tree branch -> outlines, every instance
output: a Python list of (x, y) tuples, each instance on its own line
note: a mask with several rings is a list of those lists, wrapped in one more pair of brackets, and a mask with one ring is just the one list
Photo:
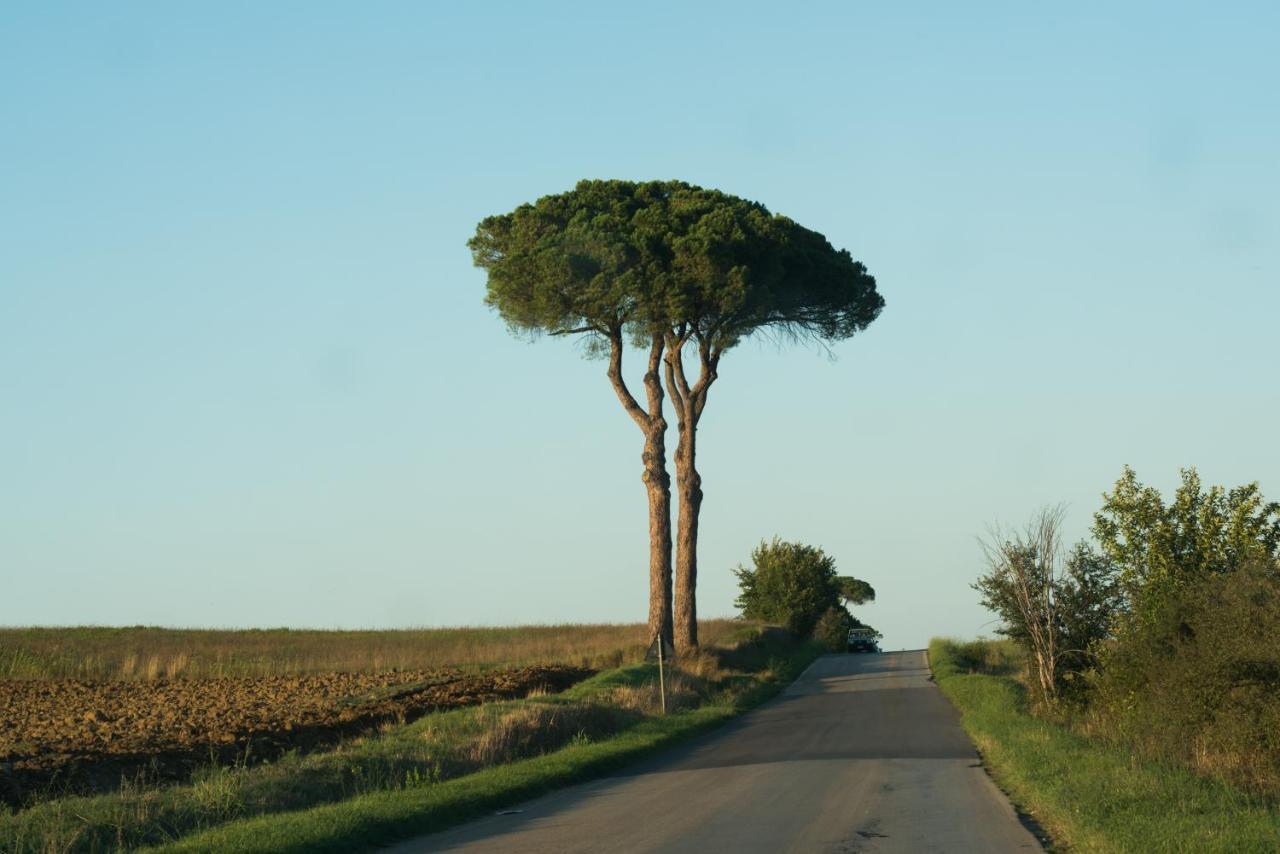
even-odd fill
[(706, 338), (699, 338), (698, 344), (700, 363), (700, 375), (689, 394), (692, 404), (692, 416), (695, 426), (700, 418), (706, 403), (709, 388), (718, 376), (717, 370), (721, 349), (712, 346)]
[(665, 374), (668, 391), (680, 415), (680, 419), (683, 423), (686, 404), (685, 398), (677, 384), (674, 366), (674, 361), (678, 358), (679, 350), (669, 347), (665, 360)]
[(598, 327), (590, 325), (571, 329), (554, 330), (547, 333), (552, 336), (559, 336), (592, 332), (594, 333), (608, 335), (609, 333)]
[(608, 372), (608, 376), (619, 399), (626, 411), (643, 431), (650, 427), (650, 417), (639, 404), (629, 390), (622, 375), (622, 363), (623, 341), (620, 327), (616, 327), (607, 333), (610, 343), (610, 354)]
[(685, 420), (690, 396), (690, 389), (685, 377), (683, 365), (683, 349), (691, 334), (688, 324), (681, 324), (677, 331), (666, 333), (667, 352), (665, 357), (668, 392), (676, 404), (681, 415), (681, 420)]

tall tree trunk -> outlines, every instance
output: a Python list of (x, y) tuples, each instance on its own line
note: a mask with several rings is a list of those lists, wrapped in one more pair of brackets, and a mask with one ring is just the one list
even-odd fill
[(696, 468), (696, 419), (689, 412), (679, 419), (679, 437), (675, 460), (677, 491), (679, 499), (676, 542), (675, 641), (681, 651), (692, 651), (698, 647), (696, 595), (698, 522), (702, 499), (701, 478)]
[(610, 335), (611, 352), (608, 375), (624, 408), (642, 430), (644, 439), (642, 479), (645, 485), (649, 508), (649, 538), (650, 542), (648, 635), (651, 639), (660, 636), (670, 644), (673, 640), (671, 498), (670, 479), (666, 466), (665, 436), (667, 423), (663, 415), (663, 392), (659, 372), (662, 362), (664, 340), (661, 335), (653, 336), (644, 383), (649, 411), (641, 407), (629, 391), (622, 376), (622, 357), (623, 343), (621, 329), (614, 329)]
[(698, 527), (703, 494), (700, 475), (696, 466), (696, 433), (709, 387), (715, 379), (719, 353), (702, 340), (697, 341), (700, 360), (700, 374), (696, 383), (691, 386), (687, 381), (683, 363), (683, 349), (690, 339), (690, 330), (682, 329), (668, 335), (665, 371), (668, 390), (678, 417), (678, 440), (675, 458), (676, 477), (679, 506), (676, 537), (675, 644), (681, 653), (695, 651), (699, 645), (696, 600)]

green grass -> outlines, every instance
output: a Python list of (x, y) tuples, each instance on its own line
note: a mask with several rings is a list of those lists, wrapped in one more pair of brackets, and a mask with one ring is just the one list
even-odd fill
[(1138, 760), (1121, 747), (1084, 737), (1028, 714), (1024, 689), (1014, 677), (987, 673), (974, 644), (937, 639), (930, 643), (929, 658), (937, 683), (961, 713), (963, 726), (978, 747), (991, 774), (1019, 807), (1036, 819), (1060, 846), (1075, 852), (1273, 852), (1280, 850), (1280, 811), (1221, 782), (1197, 776), (1185, 768)]
[(0, 850), (18, 852), (118, 850), (169, 844), (177, 850), (347, 850), (435, 830), (559, 786), (602, 774), (647, 753), (718, 724), (777, 691), (811, 661), (817, 651), (771, 632), (761, 635), (759, 627), (739, 625), (740, 643), (689, 661), (668, 691), (677, 713), (657, 716), (655, 666), (640, 664), (607, 670), (562, 693), (439, 713), (325, 750), (252, 767), (207, 767), (186, 785), (130, 784), (107, 796), (54, 798), (11, 816), (0, 815)]

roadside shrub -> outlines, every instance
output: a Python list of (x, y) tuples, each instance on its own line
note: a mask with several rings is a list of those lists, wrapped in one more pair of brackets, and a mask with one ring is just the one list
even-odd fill
[(874, 599), (874, 592), (870, 586), (851, 577), (837, 576), (834, 559), (818, 548), (805, 544), (783, 541), (775, 537), (771, 542), (762, 542), (752, 553), (753, 568), (738, 567), (735, 571), (741, 592), (736, 602), (744, 617), (782, 625), (796, 638), (810, 637), (819, 621), (829, 609), (845, 610), (840, 600), (847, 593), (855, 598)]
[(853, 627), (853, 619), (843, 607), (832, 607), (827, 609), (819, 619), (813, 631), (813, 638), (831, 652), (845, 652), (848, 647), (848, 630)]
[(839, 590), (834, 560), (819, 548), (799, 543), (785, 542), (775, 537), (771, 543), (762, 542), (752, 553), (753, 569), (739, 567), (736, 572), (741, 590), (737, 603), (746, 618), (763, 620), (782, 625), (796, 637), (808, 637), (818, 620), (827, 609), (838, 604)]
[(1059, 535), (1066, 510), (1060, 506), (1041, 509), (1023, 530), (1003, 530), (993, 526), (983, 546), (989, 570), (971, 586), (982, 595), (982, 604), (999, 616), (1001, 623), (996, 632), (1018, 643), (1027, 653), (1029, 684), (1036, 685), (1036, 703), (1048, 712), (1064, 698), (1079, 702), (1084, 700), (1085, 676), (1094, 669), (1096, 646), (1110, 635), (1112, 624), (1124, 606), (1117, 578), (1117, 564), (1082, 541), (1064, 553)]
[[(1265, 501), (1257, 482), (1229, 489), (1203, 486), (1195, 469), (1185, 469), (1170, 502), (1127, 467), (1094, 517), (1093, 542), (1076, 545), (1059, 568), (1057, 552), (1040, 533), (1044, 524), (987, 542), (988, 572), (973, 586), (1002, 621), (999, 631), (1029, 652), (1028, 681), (1045, 701), (1032, 703), (1034, 711), (1072, 722), (1082, 731), (1122, 742), (1142, 756), (1179, 763), (1221, 777), (1250, 792), (1280, 799), (1280, 503)], [(983, 672), (963, 645), (954, 645), (944, 665), (960, 672)], [(1038, 517), (1051, 519), (1055, 535), (1061, 510)]]
[(1221, 776), (1250, 791), (1280, 797), (1280, 573), (1274, 565), (1255, 563), (1231, 572), (1211, 575), (1167, 602), (1158, 618), (1148, 611), (1141, 620), (1129, 620), (1104, 654), (1102, 671), (1096, 679), (1096, 701), (1091, 724), (1102, 733), (1131, 744), (1143, 755), (1178, 760), (1203, 772)]

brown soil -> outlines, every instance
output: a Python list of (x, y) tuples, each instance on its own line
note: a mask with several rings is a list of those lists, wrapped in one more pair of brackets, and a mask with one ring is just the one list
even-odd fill
[(197, 767), (211, 762), (256, 761), (273, 758), (290, 749), (311, 749), (368, 731), (387, 721), (410, 721), (428, 712), (524, 696), (535, 690), (560, 691), (591, 674), (587, 669), (562, 666), (534, 666), (518, 669), (470, 675), (448, 670), (375, 673), (337, 673), (300, 676), (164, 680), (152, 682), (96, 682), (73, 680), (0, 681), (0, 800), (18, 806), (40, 790), (87, 792), (109, 790), (125, 779), (172, 780), (185, 778)]

